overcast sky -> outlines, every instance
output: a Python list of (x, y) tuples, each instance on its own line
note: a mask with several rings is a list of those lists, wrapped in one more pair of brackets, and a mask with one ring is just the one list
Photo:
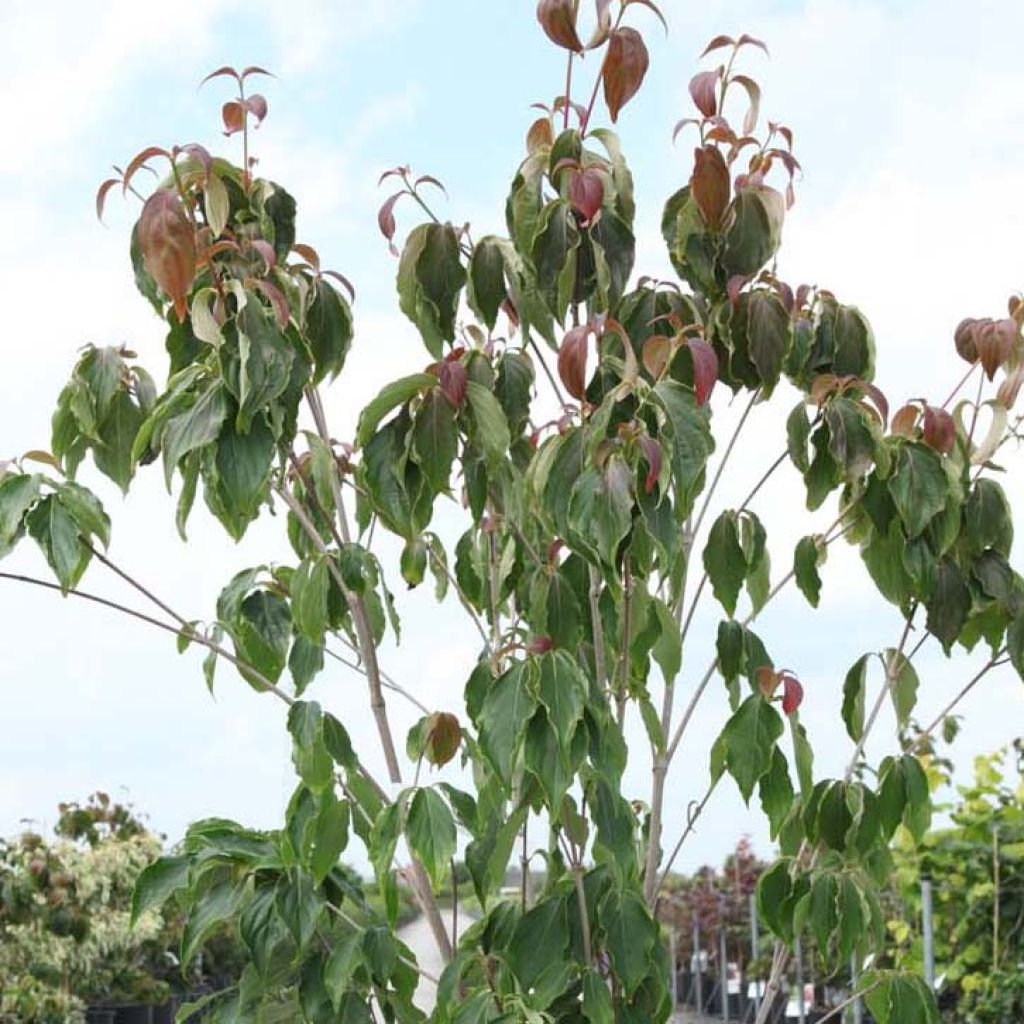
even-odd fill
[[(200, 142), (239, 155), (217, 130), (222, 86), (195, 87), (219, 64), (263, 64), (279, 76), (262, 84), (271, 112), (254, 140), (261, 172), (285, 184), (299, 201), (299, 235), (357, 285), (357, 340), (344, 378), (326, 397), (335, 435), (349, 436), (360, 403), (385, 381), (425, 362), (422, 349), (396, 307), (393, 263), (376, 231), (379, 171), (402, 162), (444, 179), (452, 200), (440, 212), (480, 234), (502, 228), (504, 199), (536, 101), (550, 102), (560, 87), (564, 61), (534, 25), (532, 0), (403, 0), (292, 2), (182, 0), (158, 18), (149, 4), (4, 0), (0, 5), (0, 107), (5, 141), (0, 150), (0, 297), (4, 316), (0, 386), (0, 459), (49, 445), (49, 416), (80, 344), (129, 342), (158, 379), (166, 373), (161, 328), (133, 287), (126, 242), (136, 207), (111, 201), (105, 227), (95, 220), (92, 200), (99, 180), (146, 145)], [(894, 407), (918, 395), (940, 401), (963, 371), (952, 350), (952, 329), (963, 316), (1001, 315), (1008, 294), (1023, 286), (1021, 172), (1024, 162), (1024, 7), (1016, 1), (852, 0), (701, 2), (662, 0), (669, 37), (638, 7), (651, 46), (652, 72), (619, 126), (638, 189), (639, 273), (669, 274), (658, 229), (661, 205), (689, 174), (688, 144), (672, 147), (671, 127), (691, 110), (685, 89), (704, 43), (714, 34), (750, 32), (769, 43), (770, 61), (751, 50), (747, 68), (764, 83), (766, 116), (792, 126), (803, 170), (778, 267), (783, 278), (826, 286), (867, 313), (879, 338), (879, 381)], [(222, 667), (211, 701), (194, 652), (178, 657), (171, 639), (90, 606), (0, 580), (2, 731), (0, 735), (0, 835), (16, 831), (24, 819), (52, 823), (56, 803), (102, 788), (133, 801), (173, 840), (196, 818), (217, 813), (257, 826), (275, 827), (294, 784), (281, 708)], [(798, 671), (808, 691), (804, 711), (822, 774), (839, 772), (852, 750), (838, 716), (843, 675), (859, 654), (896, 643), (899, 617), (880, 604), (854, 552), (836, 548), (826, 568), (822, 608), (814, 614), (794, 590), (767, 609), (759, 628), (777, 662)], [(187, 618), (210, 617), (220, 588), (240, 567), (290, 558), (279, 519), (265, 517), (237, 547), (197, 504), (187, 547), (178, 540), (159, 472), (142, 471), (128, 500), (86, 469), (114, 519), (112, 554)], [(461, 711), (461, 688), (475, 656), (474, 634), (455, 605), (440, 610), (419, 590), (403, 602), (404, 644), (383, 654), (385, 667), (429, 705)], [(1024, 686), (1005, 668), (975, 696), (954, 755), (959, 767), (1024, 732)], [(668, 783), (668, 838), (674, 842), (689, 802), (705, 791), (708, 747), (725, 718), (725, 694), (716, 689), (699, 713)], [(719, 861), (744, 831), (768, 854), (760, 812), (746, 812), (730, 781), (684, 852), (681, 867)], [(830, 523), (827, 509), (812, 519), (791, 514), (803, 495), (796, 475), (779, 473), (759, 499), (778, 575), (788, 568), (795, 539)], [(361, 677), (332, 666), (309, 691), (369, 742), (370, 763), (381, 768)], [(724, 503), (737, 501), (784, 445), (778, 414), (757, 410)], [(971, 658), (947, 663), (933, 642), (920, 654), (921, 718), (929, 719), (971, 675)], [(700, 619), (684, 667), (683, 700), (707, 663), (717, 616)], [(120, 583), (95, 565), (83, 588), (137, 604)], [(25, 543), (2, 568), (48, 576), (37, 553)], [(633, 796), (646, 796), (645, 740), (637, 727), (639, 757), (627, 776)], [(419, 714), (390, 699), (398, 739)], [(869, 748), (878, 757), (894, 746), (891, 717)], [(1024, 480), (1017, 465), (1003, 483), (1022, 508)], [(723, 424), (736, 414), (718, 398), (716, 414)], [(783, 416), (794, 396), (781, 394)]]

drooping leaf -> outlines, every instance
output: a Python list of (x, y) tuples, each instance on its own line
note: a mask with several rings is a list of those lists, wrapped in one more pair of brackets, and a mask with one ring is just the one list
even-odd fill
[(649, 66), (649, 55), (641, 35), (634, 28), (620, 27), (610, 34), (602, 76), (604, 94), (612, 121), (616, 122), (620, 111), (638, 91), (641, 86)]
[(450, 810), (437, 791), (428, 786), (417, 789), (410, 803), (405, 826), (405, 834), (411, 850), (424, 866), (435, 888), (439, 887), (448, 871), (456, 849), (456, 826)]

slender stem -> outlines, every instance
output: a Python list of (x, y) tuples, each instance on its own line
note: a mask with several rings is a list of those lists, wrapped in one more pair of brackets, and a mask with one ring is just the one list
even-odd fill
[(994, 668), (1003, 663), (998, 659), (1005, 653), (1005, 648), (995, 655), (979, 670), (944, 708), (920, 735), (915, 742), (914, 749), (918, 748), (927, 737), (931, 736), (949, 714), (963, 701), (986, 674)]
[(630, 557), (626, 555), (624, 570), (623, 621), (622, 646), (619, 675), (620, 675), (618, 692), (616, 696), (618, 721), (621, 729), (623, 723), (629, 686), (630, 668), (630, 650), (632, 627), (632, 606), (633, 582)]
[(365, 607), (360, 598), (349, 590), (335, 560), (302, 505), (283, 485), (278, 488), (279, 495), (292, 512), (297, 521), (316, 549), (324, 558), (329, 572), (348, 602), (360, 649), (370, 693), (370, 706), (376, 722), (390, 779), (394, 783), (401, 783), (401, 774), (386, 712), (379, 667), (376, 660), (376, 652), (365, 611)]
[(760, 388), (754, 390), (734, 430), (722, 459), (717, 467), (716, 472), (707, 491), (693, 530), (694, 536), (698, 535), (711, 501), (745, 424), (760, 395)]
[(472, 621), (483, 642), (486, 649), (490, 652), (491, 642), (484, 626), (481, 622), (463, 590), (445, 562), (439, 558), (431, 547), (429, 551), (429, 556), (439, 571), (443, 573), (449, 584), (455, 592), (460, 603)]
[[(413, 705), (425, 715), (431, 714), (429, 708), (417, 699), (413, 694), (396, 682), (386, 673), (382, 671), (381, 676), (383, 686), (401, 696)], [(364, 666), (341, 655), (325, 646), (323, 649), (325, 654), (341, 664), (364, 676), (366, 672)]]
[(499, 607), (499, 590), (497, 554), (494, 532), (494, 516), (492, 507), (491, 518), (492, 530), (488, 533), (489, 583), (489, 593), (491, 608), (491, 637), (490, 648), (492, 656), (492, 669), (495, 675), (500, 674), (500, 653), (502, 628)]
[(579, 908), (579, 912), (583, 943), (584, 955), (584, 961), (587, 966), (591, 966), (593, 962), (592, 942), (589, 917), (583, 880), (583, 870), (581, 866), (574, 865), (572, 870)]
[[(608, 58), (608, 49), (606, 48), (600, 69), (597, 76), (589, 102), (581, 126), (581, 135), (585, 136), (589, 127), (590, 121), (596, 101), (599, 89), (603, 80), (603, 74)], [(618, 28), (621, 23), (627, 4), (622, 4), (619, 13), (612, 31)]]
[(136, 579), (114, 563), (106, 556), (95, 548), (83, 538), (82, 542), (85, 547), (89, 549), (94, 557), (130, 586), (183, 627), (188, 627), (188, 622)]
[(959, 382), (947, 397), (940, 407), (942, 409), (946, 409), (960, 391), (963, 388), (980, 365), (980, 361), (975, 361)]
[[(423, 977), (436, 985), (440, 983), (439, 977), (423, 968), (412, 958), (399, 951), (399, 958)], [(336, 915), (339, 919), (350, 925), (353, 929), (361, 930), (362, 926), (357, 923), (353, 918), (342, 909), (328, 902), (327, 905), (330, 911)]]
[(571, 91), (573, 64), (575, 54), (570, 50), (568, 54), (564, 100), (564, 109), (563, 130), (568, 130), (569, 124), (569, 116), (571, 97)]
[(984, 373), (980, 375), (978, 387), (972, 415), (971, 423), (968, 435), (968, 449), (970, 449), (976, 428), (980, 412), (981, 400), (985, 382), (985, 376)]
[(697, 821), (704, 811), (722, 776), (711, 783), (703, 798), (688, 817), (687, 825), (668, 859), (655, 889), (655, 899), (663, 886), (672, 867), (688, 836), (694, 832)]
[(607, 687), (608, 679), (606, 664), (606, 654), (602, 620), (600, 615), (599, 602), (601, 590), (601, 581), (600, 572), (595, 566), (591, 565), (589, 571), (590, 578), (589, 597), (589, 603), (591, 616), (596, 680), (602, 691)]
[(834, 1008), (821, 1018), (818, 1024), (824, 1024), (842, 1014), (845, 1009), (852, 1005), (868, 993), (874, 990), (881, 982), (876, 982), (869, 987), (855, 993), (843, 1002)]
[[(196, 631), (183, 620), (183, 627), (171, 625), (122, 604), (95, 594), (75, 589), (68, 589), (65, 596), (71, 596), (94, 603), (141, 621), (177, 637), (184, 635), (191, 641), (205, 647), (235, 666), (257, 684), (258, 688), (273, 694), (288, 705), (294, 704), (294, 698), (279, 688), (254, 668), (219, 645)], [(0, 572), (0, 578), (31, 585), (49, 590), (63, 593), (59, 585), (27, 575), (4, 572)]]
[(567, 403), (566, 399), (561, 390), (555, 377), (543, 356), (542, 352), (538, 345), (531, 336), (529, 340), (529, 345), (541, 367), (556, 397), (560, 408), (564, 408)]

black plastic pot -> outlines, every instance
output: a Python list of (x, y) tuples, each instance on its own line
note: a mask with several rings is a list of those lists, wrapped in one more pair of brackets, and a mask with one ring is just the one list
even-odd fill
[(86, 1024), (115, 1024), (116, 1018), (116, 1010), (108, 1008), (87, 1008), (85, 1016)]
[(177, 1008), (177, 1004), (173, 1001), (166, 1002), (168, 1003), (153, 1007), (152, 1020), (152, 1024), (174, 1024), (174, 1019)]
[(137, 1004), (123, 1006), (115, 1008), (114, 1024), (153, 1024), (153, 1006)]

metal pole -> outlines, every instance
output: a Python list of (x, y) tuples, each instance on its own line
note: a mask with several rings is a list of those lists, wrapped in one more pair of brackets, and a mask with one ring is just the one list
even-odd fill
[(932, 883), (930, 878), (922, 876), (921, 883), (922, 915), (923, 950), (925, 978), (930, 989), (934, 992), (935, 984), (935, 970), (932, 903)]
[(719, 945), (720, 961), (719, 970), (722, 1005), (722, 1020), (726, 1024), (730, 1021), (729, 1012), (728, 983), (727, 948), (724, 924), (720, 929), (720, 938)]
[[(851, 987), (851, 996), (855, 993), (859, 982), (857, 958), (856, 953), (852, 953), (850, 961)], [(857, 997), (852, 1004), (852, 1016), (853, 1024), (863, 1024), (863, 1005), (861, 1000)]]
[(797, 996), (798, 1024), (805, 1024), (806, 1016), (806, 1010), (804, 994), (803, 968), (802, 957), (802, 948), (799, 936), (795, 939), (794, 951), (796, 976)]
[(675, 925), (673, 921), (670, 928), (670, 952), (671, 974), (671, 991), (672, 997), (673, 1013), (679, 1002), (678, 979), (677, 944), (677, 935)]
[(703, 1011), (703, 999), (702, 982), (700, 936), (699, 924), (695, 918), (693, 926), (693, 966), (696, 1010), (699, 1016)]
[[(756, 900), (756, 895), (751, 893), (749, 899), (749, 908), (751, 927), (752, 956), (755, 962), (759, 955), (759, 929)], [(754, 991), (755, 1015), (760, 1012), (760, 995), (759, 980), (755, 973), (754, 980)]]

